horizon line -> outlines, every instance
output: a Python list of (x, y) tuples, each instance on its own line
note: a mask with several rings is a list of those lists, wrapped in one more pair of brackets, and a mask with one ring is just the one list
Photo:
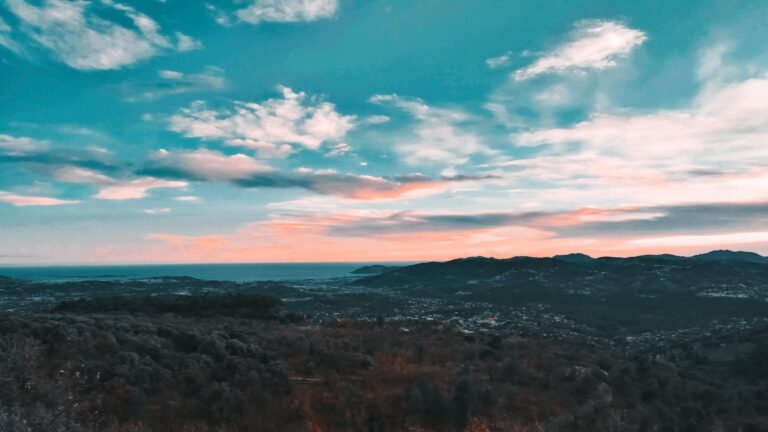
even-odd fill
[(658, 253), (623, 256), (604, 255), (596, 256), (581, 252), (573, 252), (551, 255), (516, 255), (504, 257), (499, 257), (480, 255), (471, 255), (439, 260), (432, 259), (414, 260), (383, 260), (361, 261), (264, 261), (242, 262), (159, 262), (148, 263), (146, 262), (122, 263), (0, 263), (0, 268), (21, 268), (64, 267), (123, 267), (146, 266), (184, 266), (207, 265), (260, 265), (335, 264), (375, 265), (388, 264), (415, 264), (431, 262), (447, 262), (455, 260), (471, 258), (485, 258), (502, 260), (516, 258), (552, 258), (571, 255), (584, 255), (593, 259), (610, 258), (618, 258), (623, 259), (653, 256), (672, 256), (689, 258), (719, 251), (737, 253), (752, 253), (762, 257), (767, 257), (758, 252), (750, 250), (713, 249), (705, 252), (683, 255), (663, 252)]

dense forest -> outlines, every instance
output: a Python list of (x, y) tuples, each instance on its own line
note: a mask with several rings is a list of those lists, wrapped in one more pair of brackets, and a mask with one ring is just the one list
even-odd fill
[(681, 343), (630, 352), (612, 345), (550, 335), (534, 328), (529, 331), (484, 329), (470, 332), (439, 322), (393, 320), (379, 316), (371, 319), (312, 321), (285, 311), (280, 301), (267, 296), (241, 295), (236, 296), (122, 297), (63, 302), (48, 313), (0, 315), (0, 430), (9, 432), (142, 431), (373, 431), (768, 431), (768, 328), (727, 329)]

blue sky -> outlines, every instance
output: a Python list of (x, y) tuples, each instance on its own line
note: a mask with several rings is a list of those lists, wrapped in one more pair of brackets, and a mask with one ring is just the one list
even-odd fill
[(442, 259), (468, 255), (545, 255), (576, 251), (606, 256), (662, 252), (691, 253), (722, 247), (768, 252), (766, 230), (768, 135), (768, 38), (764, 37), (768, 7), (759, 1), (550, 1), (365, 1), (353, 0), (133, 1), (0, 0), (0, 264), (264, 261), (376, 261)]

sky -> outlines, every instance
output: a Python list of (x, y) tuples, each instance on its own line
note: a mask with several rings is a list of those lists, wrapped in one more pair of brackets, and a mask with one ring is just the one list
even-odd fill
[(722, 247), (768, 253), (768, 5), (763, 1), (708, 0), (648, 1), (556, 0), (219, 0), (0, 0), (0, 265), (217, 262), (416, 261), (475, 256), (545, 256), (572, 252), (617, 256), (657, 253), (692, 254)]

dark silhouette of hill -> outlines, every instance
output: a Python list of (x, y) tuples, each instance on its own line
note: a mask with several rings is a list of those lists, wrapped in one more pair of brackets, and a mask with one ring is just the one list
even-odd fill
[(699, 257), (684, 257), (672, 255), (649, 255), (627, 258), (589, 258), (581, 255), (549, 258), (517, 257), (506, 259), (476, 257), (413, 265), (382, 274), (362, 278), (350, 283), (370, 288), (399, 293), (406, 297), (424, 297), (450, 303), (480, 302), (496, 306), (545, 308), (548, 312), (559, 314), (571, 321), (588, 327), (605, 337), (699, 326), (717, 319), (761, 319), (768, 316), (768, 264), (738, 253), (717, 253)]
[(359, 279), (353, 283), (364, 286), (396, 289), (411, 292), (422, 292), (437, 295), (450, 295), (457, 291), (502, 296), (518, 293), (533, 292), (552, 294), (581, 294), (595, 296), (622, 294), (654, 295), (680, 293), (717, 295), (723, 292), (744, 297), (763, 296), (768, 285), (768, 260), (756, 254), (743, 252), (716, 251), (693, 257), (684, 257), (672, 255), (648, 255), (626, 258), (601, 257), (594, 258), (581, 254), (562, 255), (551, 258), (517, 257), (502, 259), (474, 257), (441, 262), (422, 263)]
[(569, 254), (561, 255), (556, 255), (552, 258), (562, 261), (576, 263), (583, 263), (588, 262), (593, 260), (594, 258), (588, 255), (581, 253), (573, 253)]
[(768, 257), (765, 257), (753, 252), (722, 250), (717, 250), (694, 256), (692, 258), (701, 260), (724, 261), (745, 261), (766, 264), (768, 264)]
[(397, 266), (375, 265), (371, 265), (367, 266), (364, 266), (356, 269), (351, 272), (351, 274), (358, 275), (369, 275), (380, 274), (388, 272), (397, 269), (402, 268), (402, 266)]

